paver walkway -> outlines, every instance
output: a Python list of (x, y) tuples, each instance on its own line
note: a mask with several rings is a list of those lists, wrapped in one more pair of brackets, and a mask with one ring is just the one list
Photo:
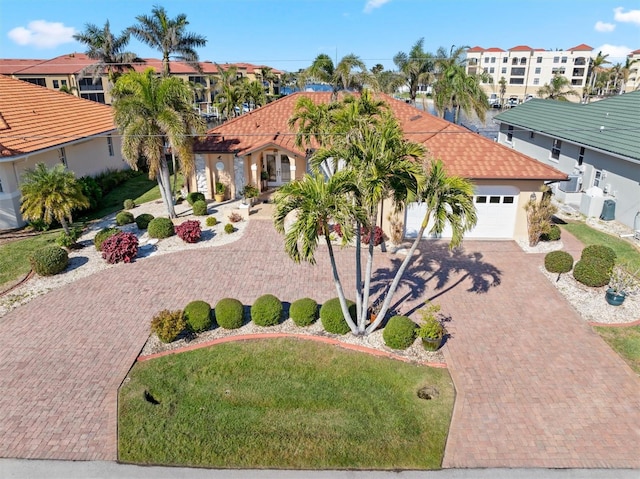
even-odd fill
[[(398, 297), (403, 298), (402, 311), (412, 311), (422, 298), (436, 298), (453, 317), (449, 325), (452, 335), (445, 351), (458, 393), (445, 461), (445, 467), (533, 466), (538, 467), (640, 467), (640, 380), (582, 321), (538, 271), (536, 261), (523, 254), (514, 243), (467, 243), (465, 253), (449, 254), (441, 242), (426, 242), (421, 245), (427, 255), (417, 258)], [(216, 248), (179, 252), (109, 269), (36, 299), (0, 318), (0, 457), (112, 460), (116, 459), (116, 396), (118, 387), (148, 336), (149, 319), (161, 308), (182, 308), (189, 300), (202, 299), (215, 303), (222, 296), (233, 296), (248, 304), (260, 294), (273, 293), (288, 302), (307, 295), (322, 301), (334, 296), (326, 254), (319, 252), (317, 266), (293, 264), (282, 251), (282, 243), (268, 221), (252, 220), (242, 240)], [(399, 258), (380, 256), (374, 280), (382, 288), (398, 265)], [(346, 288), (353, 284), (351, 251), (337, 251)]]

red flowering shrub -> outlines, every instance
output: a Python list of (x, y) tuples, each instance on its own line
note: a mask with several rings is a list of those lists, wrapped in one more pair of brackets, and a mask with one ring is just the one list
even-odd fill
[[(381, 244), (384, 238), (384, 232), (379, 226), (375, 226), (374, 231), (374, 246)], [(369, 245), (370, 235), (370, 229), (363, 227), (361, 230), (361, 243)]]
[(106, 239), (102, 244), (102, 256), (108, 263), (113, 264), (121, 262), (129, 263), (136, 258), (138, 250), (138, 239), (134, 234), (130, 233), (120, 232)]
[(179, 225), (175, 226), (175, 231), (178, 236), (184, 241), (188, 243), (195, 243), (200, 239), (201, 235), (201, 226), (199, 221), (195, 220), (188, 220)]

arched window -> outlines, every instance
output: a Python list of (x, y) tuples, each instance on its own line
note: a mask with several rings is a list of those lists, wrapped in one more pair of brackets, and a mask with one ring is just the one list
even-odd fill
[(527, 61), (526, 62), (526, 57), (522, 57), (520, 60), (520, 64), (523, 65), (525, 65)]

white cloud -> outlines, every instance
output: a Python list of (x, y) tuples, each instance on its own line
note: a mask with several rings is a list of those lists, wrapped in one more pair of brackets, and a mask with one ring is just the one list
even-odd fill
[(620, 63), (624, 63), (627, 56), (632, 50), (632, 49), (626, 46), (621, 45), (619, 46), (607, 44), (604, 44), (594, 50), (594, 54), (597, 54), (597, 52), (602, 52), (603, 56), (608, 54), (610, 56), (606, 59), (613, 64), (620, 62)]
[(368, 0), (368, 1), (365, 6), (364, 11), (365, 13), (369, 13), (375, 9), (380, 7), (385, 4), (389, 2), (391, 0)]
[(63, 23), (55, 22), (49, 22), (42, 20), (30, 21), (26, 28), (21, 26), (13, 29), (7, 33), (9, 38), (19, 45), (24, 46), (34, 46), (40, 48), (54, 48), (61, 44), (72, 42), (74, 41), (73, 36), (77, 31), (72, 27), (65, 27)]
[(634, 23), (640, 26), (640, 10), (630, 10), (627, 12), (623, 12), (624, 8), (622, 7), (618, 7), (614, 9), (614, 19), (619, 22), (630, 23)]
[(594, 29), (599, 32), (613, 32), (616, 26), (615, 24), (599, 21), (595, 23)]

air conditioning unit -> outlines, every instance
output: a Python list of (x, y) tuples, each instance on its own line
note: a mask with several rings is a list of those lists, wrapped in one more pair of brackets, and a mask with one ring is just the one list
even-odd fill
[(559, 182), (558, 186), (559, 190), (568, 193), (575, 193), (580, 191), (582, 180), (580, 175), (575, 175), (571, 174), (573, 175), (568, 175), (569, 180), (565, 181)]

